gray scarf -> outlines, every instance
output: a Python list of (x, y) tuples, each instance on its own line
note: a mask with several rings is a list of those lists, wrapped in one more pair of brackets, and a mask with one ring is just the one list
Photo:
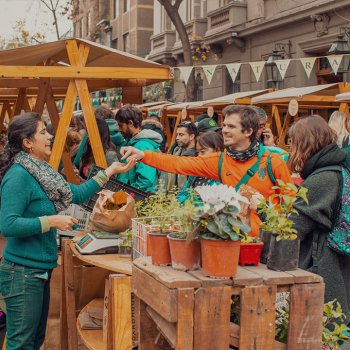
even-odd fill
[(61, 175), (56, 171), (45, 161), (41, 162), (31, 156), (25, 152), (21, 151), (15, 156), (14, 163), (18, 163), (30, 173), (37, 181), (46, 194), (53, 203), (55, 207), (57, 212), (67, 209), (72, 202), (72, 193), (71, 189), (69, 185)]
[(227, 154), (234, 159), (242, 162), (246, 161), (252, 158), (258, 154), (260, 147), (260, 145), (258, 141), (256, 140), (252, 142), (248, 149), (241, 151), (234, 151), (227, 147)]

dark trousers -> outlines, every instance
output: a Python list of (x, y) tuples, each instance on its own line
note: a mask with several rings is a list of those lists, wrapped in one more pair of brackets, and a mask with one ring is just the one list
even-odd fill
[(5, 301), (6, 307), (7, 320), (6, 324), (7, 328), (7, 341), (6, 350), (39, 350), (44, 341), (47, 321), (50, 298), (50, 284), (51, 270), (45, 270), (27, 267), (4, 260), (0, 262), (0, 292)]

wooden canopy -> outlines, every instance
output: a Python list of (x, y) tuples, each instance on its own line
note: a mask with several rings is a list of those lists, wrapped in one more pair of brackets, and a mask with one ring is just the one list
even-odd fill
[[(138, 103), (142, 102), (142, 87), (151, 84), (170, 79), (170, 68), (141, 58), (87, 41), (78, 39), (71, 39), (39, 45), (0, 51), (0, 103), (1, 107), (0, 120), (1, 128), (7, 115), (10, 119), (22, 111), (35, 111), (41, 115), (46, 104), (55, 132), (55, 140), (49, 163), (57, 170), (62, 157), (66, 171), (68, 179), (73, 182), (75, 178), (72, 166), (68, 154), (63, 153), (64, 146), (76, 99), (78, 96), (82, 108), (92, 148), (95, 163), (99, 166), (106, 167), (106, 161), (98, 131), (93, 109), (90, 98), (90, 92), (105, 89), (119, 87), (123, 88), (123, 102)], [(64, 99), (61, 116), (59, 116), (55, 100)]]
[[(284, 89), (261, 95), (252, 98), (252, 104), (260, 105), (262, 107), (266, 110), (271, 111), (269, 122), (270, 124), (275, 123), (277, 133), (279, 137), (278, 144), (279, 147), (285, 147), (285, 139), (292, 117), (289, 113), (288, 109), (289, 103), (292, 99), (298, 101), (298, 113), (295, 118), (299, 118), (301, 111), (312, 112), (331, 109), (338, 109), (346, 114), (349, 119), (349, 106), (346, 100), (337, 99), (336, 96), (345, 95), (345, 93), (350, 91), (350, 83), (336, 83), (334, 84), (329, 84), (305, 87)], [(286, 113), (282, 126), (281, 113)]]

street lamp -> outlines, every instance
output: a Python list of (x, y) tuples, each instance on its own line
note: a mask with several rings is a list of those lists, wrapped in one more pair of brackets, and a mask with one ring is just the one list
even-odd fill
[[(342, 61), (339, 67), (338, 72), (343, 74), (344, 75), (344, 73), (348, 73), (350, 60), (350, 47), (347, 39), (350, 37), (350, 28), (345, 27), (341, 27), (341, 34), (339, 34), (336, 40), (332, 43), (330, 49), (329, 47), (328, 53), (334, 55), (346, 55), (342, 57)], [(345, 78), (344, 76), (342, 77)]]
[(273, 50), (272, 54), (269, 56), (266, 62), (265, 67), (266, 65), (267, 81), (267, 88), (276, 88), (280, 89), (283, 88), (283, 81), (276, 64), (275, 61), (278, 60), (282, 59), (282, 57), (279, 51), (275, 50)]

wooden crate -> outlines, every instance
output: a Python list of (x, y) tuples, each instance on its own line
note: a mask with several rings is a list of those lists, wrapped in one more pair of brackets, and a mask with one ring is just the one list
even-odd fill
[[(321, 277), (300, 269), (288, 272), (269, 271), (264, 264), (257, 267), (238, 267), (237, 277), (230, 279), (214, 279), (205, 277), (200, 270), (187, 273), (174, 270), (170, 267), (161, 267), (153, 266), (149, 257), (134, 260), (132, 285), (133, 291), (139, 300), (139, 350), (156, 350), (169, 348), (156, 342), (163, 336), (171, 347), (177, 350), (227, 350), (232, 344), (242, 350), (308, 350), (321, 349), (322, 320), (324, 297), (324, 285)], [(276, 292), (290, 292), (290, 311), (288, 344), (275, 342)], [(240, 319), (240, 326), (230, 323), (231, 295), (240, 295), (241, 304)]]

